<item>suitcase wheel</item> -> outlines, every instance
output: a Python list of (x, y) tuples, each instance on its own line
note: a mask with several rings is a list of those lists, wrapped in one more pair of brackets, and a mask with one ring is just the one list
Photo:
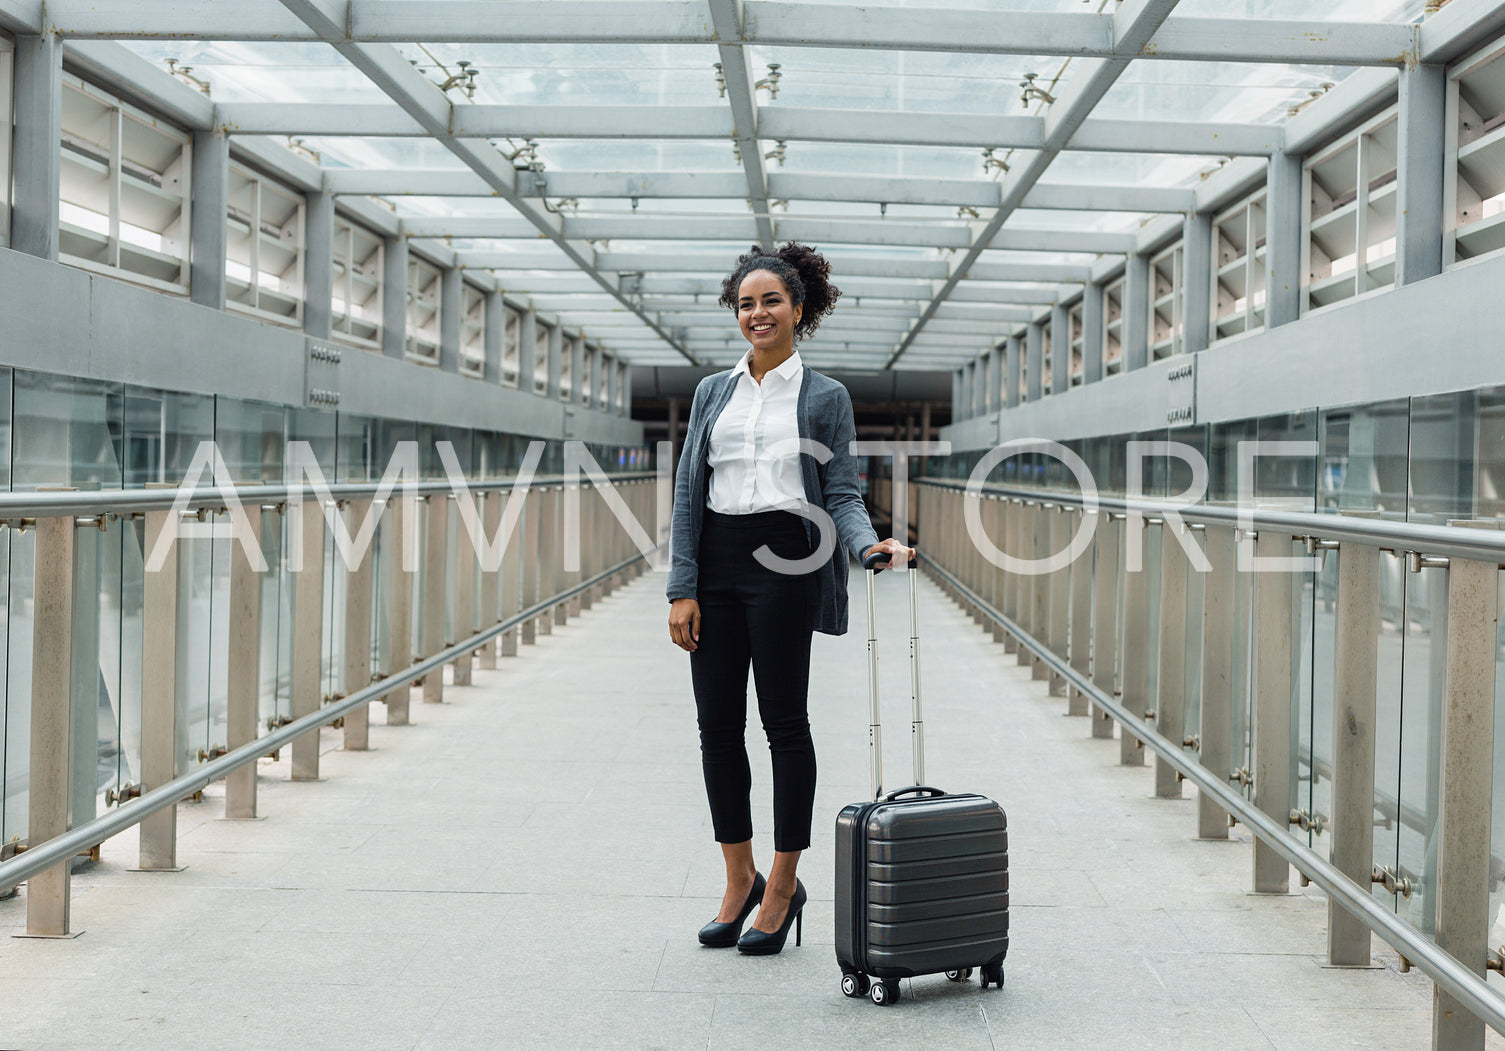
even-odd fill
[(950, 981), (957, 982), (967, 981), (971, 976), (973, 972), (972, 968), (968, 967), (963, 969), (955, 970), (949, 970), (945, 972), (946, 976)]
[(871, 984), (870, 995), (873, 1003), (879, 1006), (889, 1006), (897, 1003), (900, 999), (900, 986), (897, 980), (886, 980), (875, 981)]
[(996, 962), (982, 966), (982, 986), (985, 990), (991, 983), (1002, 989), (1004, 982), (1004, 974), (1002, 962)]
[(870, 986), (868, 978), (863, 974), (851, 972), (843, 973), (841, 984), (841, 988), (844, 995), (850, 998), (859, 998), (868, 995)]

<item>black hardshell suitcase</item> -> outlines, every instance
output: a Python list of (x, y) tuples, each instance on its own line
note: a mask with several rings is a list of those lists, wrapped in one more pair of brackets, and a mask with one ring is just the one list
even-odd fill
[[(900, 978), (943, 972), (954, 981), (966, 981), (975, 966), (982, 971), (983, 986), (1003, 984), (1003, 962), (1008, 950), (1007, 816), (996, 802), (976, 794), (951, 794), (920, 784), (885, 794), (882, 790), (873, 571), (867, 573), (869, 625), (870, 741), (873, 801), (848, 805), (836, 821), (835, 946), (846, 996), (870, 995), (879, 1006), (898, 1002)], [(916, 782), (923, 781), (923, 724), (920, 707), (916, 573), (910, 568), (912, 731)]]

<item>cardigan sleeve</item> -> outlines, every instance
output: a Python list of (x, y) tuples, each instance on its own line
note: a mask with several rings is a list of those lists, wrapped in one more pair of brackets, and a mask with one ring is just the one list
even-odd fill
[(697, 427), (702, 409), (705, 381), (701, 380), (694, 393), (687, 429), (687, 441), (676, 470), (670, 541), (670, 569), (666, 592), (668, 600), (697, 597), (698, 581), (698, 563), (695, 556), (698, 538), (694, 536), (692, 508), (693, 474), (699, 446)]
[(840, 541), (859, 563), (868, 549), (879, 542), (860, 493), (856, 460), (849, 449), (855, 438), (854, 416), (849, 394), (844, 387), (838, 386), (835, 393), (836, 413), (831, 446), (832, 458), (825, 466), (822, 497), (825, 509), (835, 523)]

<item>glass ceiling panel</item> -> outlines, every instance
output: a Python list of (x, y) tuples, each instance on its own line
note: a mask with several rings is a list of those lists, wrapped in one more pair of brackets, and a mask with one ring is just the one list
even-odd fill
[(713, 45), (597, 44), (435, 44), (397, 44), (398, 50), (424, 74), (439, 83), (461, 72), (458, 62), (467, 60), (477, 71), (472, 101), (478, 104), (547, 105), (721, 105), (714, 68), (719, 53)]
[(1230, 17), (1319, 20), (1408, 22), (1417, 20), (1424, 11), (1426, 0), (1326, 0), (1317, 4), (1311, 0), (1182, 0), (1175, 9), (1178, 15), (1202, 17)]
[(307, 136), (296, 139), (301, 145), (318, 153), (322, 165), (329, 168), (384, 169), (427, 169), (466, 170), (465, 165), (440, 143), (430, 138), (393, 138), (329, 136)]
[(1108, 232), (1131, 232), (1138, 229), (1149, 216), (1142, 213), (1032, 209), (1019, 208), (1011, 214), (1004, 229), (1089, 230), (1098, 230)]
[(390, 201), (399, 216), (448, 216), (519, 217), (519, 213), (505, 200), (493, 197), (437, 197), (398, 195), (390, 195), (383, 199)]
[(1205, 174), (1210, 174), (1223, 166), (1225, 159), (1221, 157), (1181, 155), (1087, 152), (1076, 151), (1060, 153), (1051, 164), (1045, 180), (1051, 183), (1070, 183), (1096, 185), (1125, 185), (1185, 187), (1197, 185)]
[(661, 171), (697, 171), (742, 172), (741, 165), (736, 161), (731, 141), (586, 139), (560, 139), (556, 140), (539, 140), (538, 155), (545, 162), (546, 170), (646, 172)]
[[(800, 107), (971, 113), (993, 115), (1026, 115), (1031, 111), (1020, 103), (1020, 84), (1026, 73), (1038, 74), (1041, 84), (1053, 93), (1069, 83), (1072, 67), (1058, 57), (1042, 57), (823, 48), (749, 47), (747, 51), (756, 76), (766, 78), (769, 64), (779, 64), (778, 104)], [(1059, 85), (1048, 83), (1060, 74)]]
[(318, 43), (268, 43), (126, 40), (123, 46), (164, 69), (169, 58), (191, 68), (193, 76), (211, 83), (211, 97), (217, 102), (356, 103), (386, 103), (391, 100), (329, 45)]
[(785, 164), (773, 167), (769, 171), (840, 173), (862, 172), (866, 175), (903, 175), (934, 178), (978, 178), (982, 172), (982, 150), (965, 148), (790, 142), (787, 147)]
[(1128, 69), (1093, 111), (1094, 119), (1129, 119), (1278, 124), (1285, 121), (1294, 107), (1312, 100), (1353, 72), (1350, 67), (1198, 62), (1135, 62)]

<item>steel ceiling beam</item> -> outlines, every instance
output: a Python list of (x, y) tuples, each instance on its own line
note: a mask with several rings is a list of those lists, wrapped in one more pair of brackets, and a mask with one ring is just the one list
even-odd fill
[[(1004, 225), (1021, 203), (1128, 66), (1128, 60), (1115, 58), (1081, 60), (1071, 80), (1045, 114), (1045, 148), (1026, 155), (1004, 178), (1002, 205), (992, 216), (971, 247), (955, 265), (914, 328), (886, 363), (889, 368), (916, 342), (939, 307), (949, 297), (984, 251), (992, 245)], [(1114, 12), (1113, 36), (1114, 48), (1135, 51), (1143, 48), (1172, 12), (1178, 0), (1124, 0)]]
[(756, 219), (758, 242), (771, 249), (775, 242), (775, 235), (770, 218), (768, 180), (759, 133), (759, 114), (756, 95), (756, 76), (750, 69), (744, 49), (737, 42), (742, 38), (743, 0), (708, 0), (710, 19), (717, 39), (726, 97), (730, 107), (734, 139), (747, 183), (747, 199)]
[[(740, 81), (727, 66), (728, 98), (733, 100), (733, 113), (714, 106), (545, 106), (469, 105), (454, 107), (452, 119), (440, 130), (400, 106), (369, 104), (277, 103), (225, 103), (216, 107), (217, 123), (230, 134), (378, 137), (424, 137), (472, 139), (733, 140), (742, 152), (744, 171), (753, 160), (761, 173), (763, 159), (758, 140), (930, 147), (1040, 149), (1047, 143), (1048, 121), (1036, 116), (989, 117), (971, 114), (788, 107), (751, 108), (752, 82), (748, 84), (746, 105), (736, 104)], [(1216, 155), (1265, 155), (1281, 147), (1281, 126), (1182, 121), (1084, 120), (1067, 148), (1086, 151)], [(752, 175), (765, 197), (754, 211), (767, 212), (768, 175)]]
[[(719, 32), (700, 0), (578, 0), (567, 5), (526, 0), (429, 0), (416, 6), (402, 0), (355, 0), (348, 16), (351, 43), (594, 43), (745, 44), (1105, 58), (1128, 57), (1162, 60), (1403, 66), (1417, 54), (1416, 26), (1404, 24), (1189, 17), (1171, 18), (1132, 55), (1114, 36), (1111, 13), (999, 11), (796, 3), (788, 0), (747, 0), (743, 31), (732, 37)], [(59, 33), (76, 38), (129, 38), (243, 41), (320, 41), (324, 39), (299, 20), (279, 10), (212, 0), (180, 0), (174, 4), (145, 5), (133, 0), (47, 0), (46, 17)], [(11, 31), (38, 31), (42, 4), (36, 0), (0, 0), (0, 25), (8, 14), (20, 22)]]
[[(867, 176), (855, 174), (786, 174), (775, 172), (768, 175), (769, 194), (773, 199), (980, 208), (997, 207), (1001, 200), (1000, 184), (991, 180), (935, 179)], [(547, 172), (539, 173), (544, 196), (583, 199), (746, 199), (745, 177), (719, 172)], [(324, 176), (325, 191), (336, 195), (484, 197), (497, 196), (492, 186), (469, 170), (401, 169), (330, 169)], [(1159, 213), (1175, 213), (1196, 210), (1196, 191), (1185, 188), (1041, 183), (1030, 192), (1022, 208)]]
[[(590, 245), (576, 243), (565, 236), (558, 218), (517, 193), (517, 176), (512, 164), (488, 143), (449, 135), (454, 123), (454, 108), (438, 87), (426, 79), (391, 46), (350, 43), (345, 37), (350, 5), (342, 0), (282, 0), (282, 4), (343, 56), (452, 153), (490, 184), (525, 218), (556, 245), (570, 261), (631, 310), (637, 309), (617, 288), (618, 277), (597, 269)], [(694, 364), (695, 356), (644, 315), (643, 321)]]

